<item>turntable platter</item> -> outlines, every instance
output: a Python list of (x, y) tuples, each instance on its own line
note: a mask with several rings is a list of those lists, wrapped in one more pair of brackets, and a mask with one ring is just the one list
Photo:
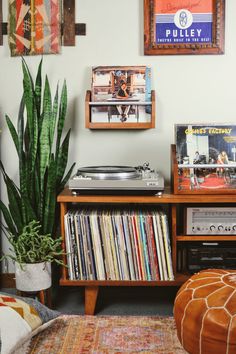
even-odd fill
[(141, 178), (141, 174), (133, 167), (127, 166), (89, 166), (87, 167), (82, 167), (77, 170), (77, 176), (80, 176), (86, 178), (90, 178), (100, 180), (114, 180), (135, 179), (139, 179)]

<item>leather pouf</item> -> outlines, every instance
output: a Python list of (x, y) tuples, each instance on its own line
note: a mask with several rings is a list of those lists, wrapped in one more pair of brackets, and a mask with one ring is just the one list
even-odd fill
[(176, 323), (178, 337), (184, 349), (191, 354), (236, 354), (236, 270), (209, 269), (200, 272), (190, 277), (188, 281), (182, 285), (177, 294), (174, 306), (174, 315)]

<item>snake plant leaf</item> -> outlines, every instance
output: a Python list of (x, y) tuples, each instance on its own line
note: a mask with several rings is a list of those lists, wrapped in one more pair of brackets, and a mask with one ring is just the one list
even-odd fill
[(50, 135), (49, 130), (50, 132), (50, 119), (52, 110), (51, 105), (51, 94), (48, 80), (46, 77), (45, 87), (44, 91), (43, 106), (42, 125), (39, 139), (40, 141), (39, 147), (40, 151), (40, 185), (41, 191), (42, 191), (44, 180), (45, 173), (49, 160), (51, 148)]
[(35, 168), (38, 150), (38, 144), (39, 132), (38, 119), (36, 109), (34, 111), (33, 130), (33, 138), (30, 143), (28, 152), (29, 162), (29, 173), (32, 175)]
[(17, 153), (19, 154), (19, 142), (17, 133), (15, 128), (12, 122), (8, 116), (6, 114), (5, 118), (6, 118), (7, 125), (12, 137)]
[(45, 208), (45, 223), (44, 227), (46, 231), (44, 232), (48, 232), (51, 234), (55, 234), (55, 228), (58, 226), (55, 223), (54, 217), (55, 217), (57, 203), (56, 205), (56, 199), (57, 195), (55, 189), (53, 190), (51, 190), (51, 197), (49, 200), (47, 208)]
[(52, 113), (51, 117), (50, 126), (50, 144), (52, 145), (54, 141), (55, 129), (56, 124), (57, 120), (58, 112), (58, 104), (59, 88), (57, 84), (57, 86), (56, 93), (54, 97)]
[(61, 94), (60, 101), (59, 114), (57, 127), (57, 131), (56, 150), (56, 161), (59, 153), (61, 138), (63, 129), (66, 115), (67, 105), (67, 88), (65, 80), (64, 82)]
[(21, 196), (22, 200), (22, 209), (26, 210), (25, 218), (24, 221), (24, 225), (25, 225), (31, 221), (36, 219), (37, 218), (33, 208), (32, 207), (30, 203), (30, 200), (28, 196), (25, 197)]
[(63, 179), (57, 189), (57, 192), (60, 193), (63, 189), (68, 181), (73, 171), (75, 164), (74, 162)]
[(47, 185), (45, 191), (44, 211), (43, 220), (43, 232), (52, 232), (52, 229), (54, 224), (54, 220), (53, 215), (55, 214), (56, 192), (55, 188), (56, 174), (56, 164), (53, 153), (51, 156), (50, 163), (48, 168)]
[(27, 207), (25, 203), (25, 200), (29, 198), (28, 191), (28, 170), (27, 165), (25, 161), (25, 159), (22, 155), (22, 160), (21, 158), (19, 168), (20, 178), (20, 182), (21, 200), (21, 207), (23, 223), (27, 223), (28, 217), (27, 219), (28, 212)]
[(68, 157), (69, 144), (70, 134), (70, 130), (69, 130), (66, 135), (60, 148), (59, 147), (59, 152), (57, 160), (57, 169), (56, 174), (57, 184), (59, 184), (62, 179), (64, 175), (67, 163)]
[(32, 78), (28, 68), (24, 59), (22, 59), (23, 77), (23, 86), (24, 90), (23, 94), (26, 107), (27, 115), (27, 122), (29, 130), (29, 140), (33, 139), (33, 129), (34, 109), (35, 103), (34, 86)]
[(3, 174), (4, 181), (6, 185), (9, 204), (9, 211), (15, 224), (18, 231), (22, 230), (22, 226), (21, 203), (21, 197), (18, 189), (14, 183), (9, 177), (5, 171), (5, 170), (1, 161), (0, 162), (0, 168)]
[(41, 131), (39, 139), (40, 141), (39, 151), (40, 153), (40, 188), (42, 192), (44, 189), (44, 179), (46, 170), (49, 160), (50, 153), (50, 149), (49, 132), (48, 133), (49, 127), (49, 120), (45, 119), (44, 118)]
[(45, 117), (49, 119), (50, 117), (48, 116), (51, 111), (51, 91), (48, 78), (46, 75), (46, 77), (44, 90), (43, 101), (43, 118), (45, 118)]
[(24, 107), (24, 98), (22, 98), (18, 117), (18, 132), (19, 148), (18, 152), (19, 158), (19, 170), (20, 180), (21, 202), (21, 207), (23, 223), (25, 224), (27, 221), (27, 210), (24, 201), (28, 196), (28, 190), (27, 192), (28, 182), (28, 159), (25, 158), (24, 145), (24, 113), (23, 115)]
[(43, 58), (42, 58), (38, 67), (38, 68), (35, 85), (35, 100), (37, 113), (37, 117), (40, 117), (41, 105), (42, 86), (42, 66)]
[(30, 200), (32, 200), (32, 205), (34, 208), (36, 215), (36, 219), (39, 220), (40, 220), (40, 213), (42, 209), (41, 203), (42, 205), (40, 186), (40, 182), (39, 167), (39, 163), (37, 160), (36, 165), (36, 166), (32, 176), (34, 191), (34, 197)]
[(8, 209), (2, 201), (0, 199), (0, 209), (2, 213), (8, 229), (7, 231), (13, 234), (13, 235), (17, 235), (18, 233), (16, 229), (10, 213)]
[[(19, 144), (18, 151), (19, 161), (19, 165), (20, 183), (23, 187), (22, 193), (25, 197), (32, 198), (34, 193), (34, 181), (32, 178), (33, 173), (34, 173), (37, 155), (38, 135), (38, 121), (36, 115), (36, 111), (34, 107), (34, 114), (33, 125), (34, 123), (33, 131), (31, 135), (32, 139), (29, 138), (29, 125), (27, 124), (24, 132), (24, 99), (22, 99), (18, 116), (18, 138)], [(26, 187), (29, 190), (26, 194)]]

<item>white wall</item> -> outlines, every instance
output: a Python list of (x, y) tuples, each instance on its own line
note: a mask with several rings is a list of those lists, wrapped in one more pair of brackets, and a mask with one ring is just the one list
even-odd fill
[[(236, 7), (236, 0), (228, 0), (226, 6), (225, 55), (143, 56), (143, 0), (78, 0), (76, 4), (76, 22), (86, 23), (86, 36), (77, 36), (75, 47), (63, 47), (60, 55), (44, 56), (44, 72), (47, 73), (54, 89), (58, 80), (62, 83), (65, 77), (67, 81), (69, 102), (67, 127), (72, 126), (72, 133), (70, 149), (70, 163), (76, 161), (77, 165), (104, 164), (125, 164), (136, 165), (149, 160), (151, 167), (159, 169), (164, 175), (167, 182), (170, 177), (170, 144), (174, 142), (174, 124), (192, 122), (204, 123), (225, 122), (236, 122), (236, 23), (235, 19)], [(85, 93), (91, 84), (91, 67), (99, 65), (144, 65), (152, 66), (152, 88), (156, 90), (156, 129), (140, 131), (91, 131), (85, 128), (84, 103)], [(17, 173), (17, 160), (13, 145), (6, 127), (4, 116), (6, 112), (16, 123), (18, 109), (22, 91), (21, 58), (10, 58), (6, 35), (4, 41), (4, 46), (0, 47), (0, 126), (2, 130), (1, 139), (1, 158), (9, 174), (16, 179)], [(32, 73), (35, 73), (40, 57), (28, 57), (26, 59)], [(7, 0), (3, 0), (4, 10), (4, 21), (7, 21)], [(5, 188), (1, 182), (1, 197), (5, 200)]]

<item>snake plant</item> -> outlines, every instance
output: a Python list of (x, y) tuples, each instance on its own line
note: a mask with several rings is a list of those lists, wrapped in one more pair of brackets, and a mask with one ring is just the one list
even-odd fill
[(64, 134), (64, 125), (66, 116), (67, 104), (67, 91), (66, 82), (64, 82), (60, 96), (58, 85), (56, 91), (54, 99), (52, 100), (49, 81), (46, 75), (43, 85), (42, 74), (42, 60), (40, 61), (35, 82), (33, 80), (28, 67), (24, 59), (22, 59), (23, 81), (23, 93), (19, 109), (17, 127), (16, 129), (11, 120), (6, 114), (6, 122), (18, 155), (19, 163), (19, 186), (16, 185), (6, 172), (2, 162), (0, 160), (0, 166), (7, 190), (8, 200), (8, 206), (0, 200), (0, 209), (4, 217), (5, 222), (4, 229), (7, 233), (13, 235), (17, 238), (23, 231), (24, 226), (33, 220), (39, 221), (42, 234), (55, 234), (57, 206), (56, 199), (58, 194), (62, 191), (72, 172), (74, 164), (70, 167), (69, 171), (65, 173), (67, 164), (70, 134), (70, 129)]

